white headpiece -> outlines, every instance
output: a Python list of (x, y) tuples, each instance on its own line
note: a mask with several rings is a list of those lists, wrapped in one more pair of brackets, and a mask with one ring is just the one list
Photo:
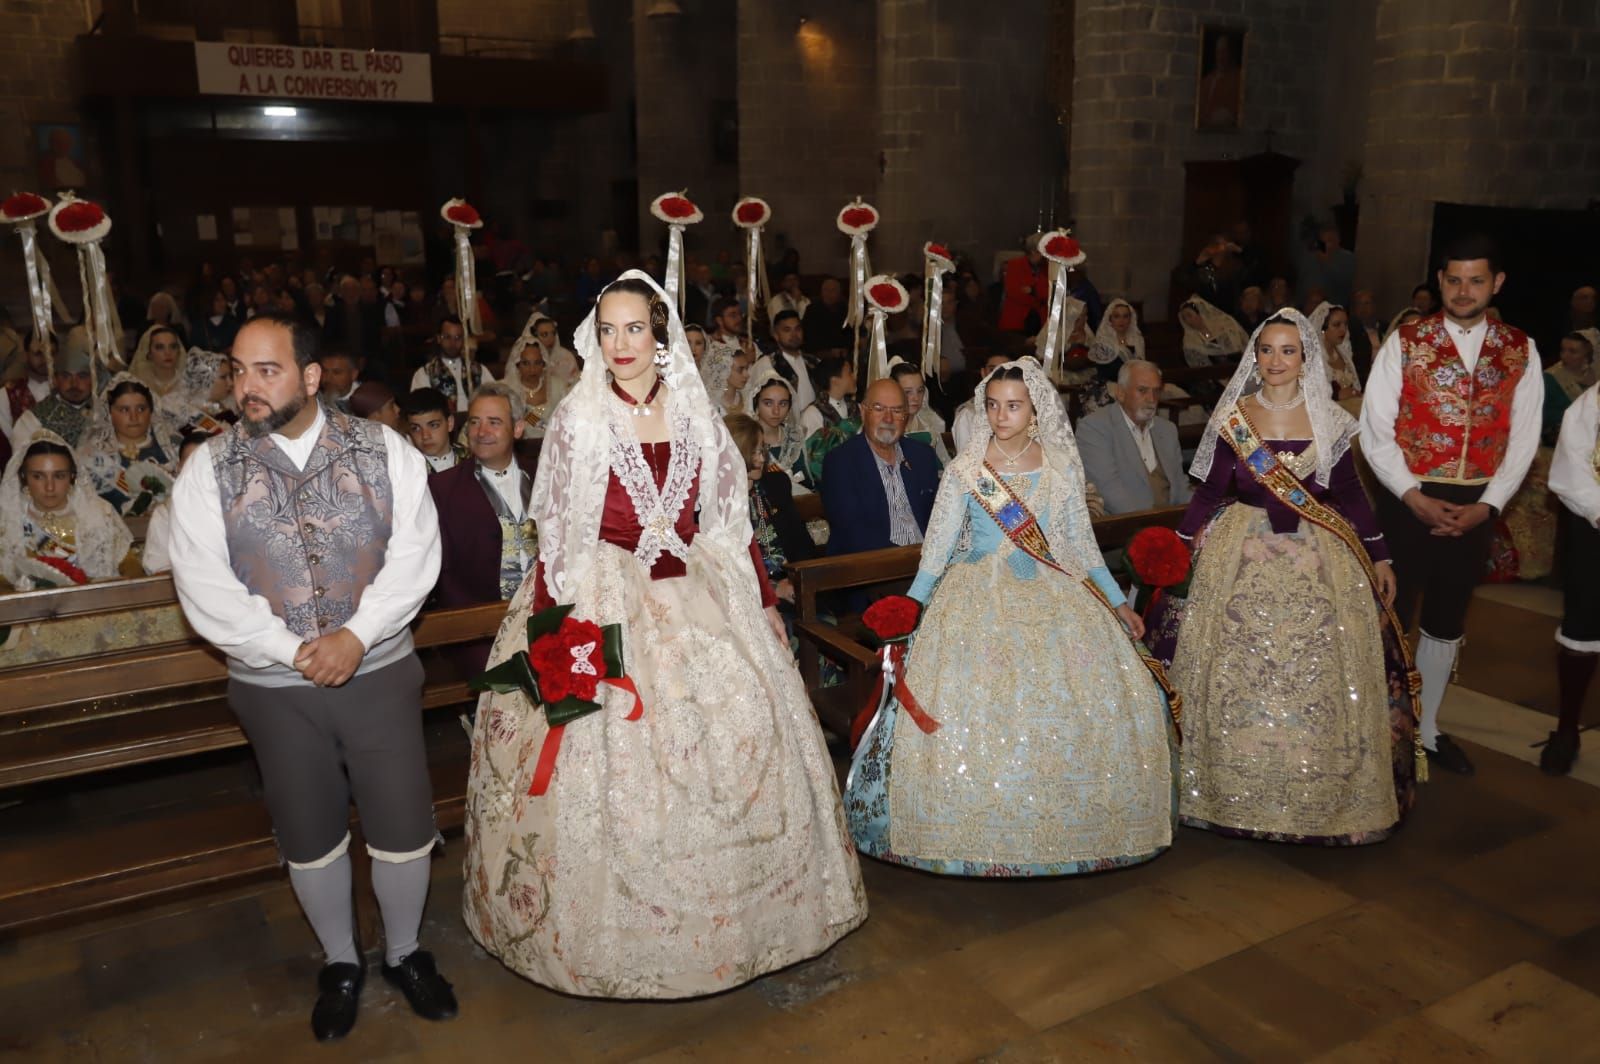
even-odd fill
[(1037, 419), (1037, 438), (1044, 450), (1045, 460), (1053, 469), (1076, 482), (1081, 490), (1086, 479), (1078, 448), (1060, 394), (1040, 364), (1029, 356), (993, 368), (978, 384), (974, 398), (976, 413), (973, 432), (966, 446), (952, 462), (981, 466), (994, 431), (983, 409), (989, 382), (999, 373), (1019, 367)]
[[(1325, 351), (1329, 363), (1328, 367), (1331, 381), (1350, 391), (1357, 392), (1361, 391), (1361, 383), (1355, 369), (1352, 346), (1347, 328), (1346, 336), (1339, 344), (1336, 352), (1330, 353)], [(1315, 308), (1309, 318), (1309, 322), (1320, 337), (1325, 330), (1327, 321), (1333, 311), (1346, 309), (1324, 300)]]
[[(1183, 306), (1191, 306), (1200, 316), (1205, 332), (1209, 334), (1210, 339), (1221, 343), (1223, 348), (1230, 353), (1237, 347), (1245, 344), (1246, 338), (1243, 328), (1233, 317), (1202, 298), (1193, 295), (1183, 301)], [(1184, 322), (1179, 316), (1186, 348), (1192, 339), (1194, 347), (1204, 347), (1207, 337)]]
[[(66, 579), (27, 555), (23, 538), (23, 523), (30, 501), (26, 487), (21, 482), (20, 473), (28, 450), (34, 443), (48, 442), (67, 447), (61, 436), (47, 430), (40, 430), (18, 446), (5, 468), (0, 486), (0, 574), (18, 590), (32, 590), (40, 580), (66, 584)], [(69, 495), (69, 506), (74, 516), (76, 563), (92, 580), (109, 579), (118, 575), (120, 565), (132, 544), (132, 537), (126, 525), (108, 503), (93, 492), (81, 468)]]
[(1358, 429), (1355, 419), (1334, 401), (1320, 334), (1304, 316), (1291, 307), (1276, 312), (1255, 329), (1244, 348), (1239, 365), (1214, 410), (1190, 468), (1191, 475), (1203, 481), (1209, 476), (1220, 434), (1226, 430), (1226, 420), (1240, 400), (1260, 390), (1261, 382), (1256, 373), (1256, 351), (1262, 331), (1272, 325), (1292, 324), (1299, 331), (1303, 357), (1303, 371), (1301, 382), (1317, 455), (1316, 483), (1327, 487), (1334, 466), (1345, 453)]
[(732, 345), (720, 344), (708, 344), (700, 366), (700, 375), (709, 400), (714, 408), (720, 409), (734, 366), (734, 356), (740, 351)]
[(672, 430), (672, 447), (696, 447), (699, 459), (699, 529), (696, 540), (718, 551), (747, 552), (751, 534), (748, 509), (747, 466), (702, 385), (677, 309), (656, 281), (640, 270), (628, 270), (603, 292), (574, 336), (584, 366), (577, 385), (551, 416), (529, 507), (539, 527), (539, 554), (548, 588), (557, 603), (572, 603), (593, 563), (613, 457), (638, 446), (622, 402), (610, 393), (609, 373), (598, 340), (597, 317), (607, 291), (621, 280), (640, 280), (659, 296), (667, 311), (667, 365), (659, 371), (666, 388), (666, 414)]
[[(1127, 300), (1118, 298), (1112, 300), (1105, 308), (1100, 325), (1096, 332), (1090, 352), (1090, 360), (1100, 365), (1129, 360), (1126, 354), (1127, 349), (1134, 351), (1131, 360), (1145, 360), (1145, 342), (1138, 321), (1137, 314)], [(1111, 321), (1111, 312), (1119, 307), (1128, 308), (1130, 321), (1125, 338), (1119, 338)]]

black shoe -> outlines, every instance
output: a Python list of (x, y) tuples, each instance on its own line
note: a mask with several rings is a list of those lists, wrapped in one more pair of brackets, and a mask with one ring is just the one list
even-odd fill
[(385, 963), (381, 969), (383, 978), (402, 992), (415, 1012), (426, 1019), (435, 1020), (451, 1019), (457, 1015), (458, 1007), (451, 985), (438, 973), (431, 952), (419, 949), (409, 954), (393, 967)]
[(330, 1041), (342, 1038), (350, 1032), (356, 1021), (361, 990), (364, 982), (365, 964), (337, 963), (323, 966), (318, 975), (318, 997), (313, 1009), (311, 1023), (314, 1036), (320, 1041)]
[(1540, 759), (1540, 770), (1548, 775), (1555, 776), (1567, 775), (1570, 771), (1577, 755), (1580, 745), (1579, 735), (1575, 732), (1552, 731)]
[(1459, 775), (1470, 776), (1475, 773), (1475, 768), (1463, 749), (1456, 744), (1448, 735), (1442, 733), (1437, 736), (1435, 749), (1424, 749), (1427, 760), (1430, 764)]

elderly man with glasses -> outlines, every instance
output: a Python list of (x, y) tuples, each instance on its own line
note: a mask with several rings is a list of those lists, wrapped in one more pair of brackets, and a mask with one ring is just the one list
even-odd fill
[(823, 501), (830, 528), (828, 554), (837, 555), (921, 543), (937, 492), (941, 466), (931, 446), (904, 437), (908, 411), (904, 392), (893, 379), (885, 379), (872, 383), (862, 404), (863, 427), (860, 433), (829, 453), (823, 464)]

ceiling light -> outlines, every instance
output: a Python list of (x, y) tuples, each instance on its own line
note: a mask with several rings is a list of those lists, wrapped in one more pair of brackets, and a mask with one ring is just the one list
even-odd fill
[(290, 106), (265, 106), (262, 110), (264, 116), (275, 118), (292, 118), (297, 116), (297, 108)]

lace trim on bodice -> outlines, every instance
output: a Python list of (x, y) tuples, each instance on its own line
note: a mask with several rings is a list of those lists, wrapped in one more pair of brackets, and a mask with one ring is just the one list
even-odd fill
[(608, 422), (611, 436), (610, 465), (633, 505), (641, 530), (634, 555), (645, 568), (651, 568), (664, 551), (686, 562), (689, 548), (676, 531), (677, 516), (687, 503), (700, 462), (699, 449), (693, 438), (689, 413), (682, 403), (668, 401), (668, 412), (671, 428), (670, 456), (664, 485), (658, 490), (651, 469), (621, 400), (607, 402)]

